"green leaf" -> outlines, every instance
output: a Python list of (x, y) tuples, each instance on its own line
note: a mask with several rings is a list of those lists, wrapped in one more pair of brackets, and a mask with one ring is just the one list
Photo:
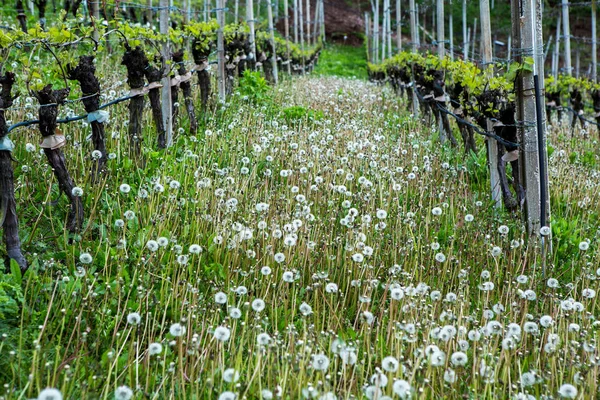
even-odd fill
[(16, 281), (18, 285), (22, 285), (22, 273), (20, 267), (17, 262), (13, 259), (11, 257), (10, 262), (10, 266), (11, 272)]

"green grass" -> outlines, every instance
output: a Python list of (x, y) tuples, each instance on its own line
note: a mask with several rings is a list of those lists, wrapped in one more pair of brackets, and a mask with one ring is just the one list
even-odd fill
[(314, 71), (315, 74), (324, 76), (355, 77), (361, 79), (367, 79), (366, 64), (366, 52), (364, 46), (358, 47), (343, 45), (329, 45), (323, 51), (320, 57), (319, 62)]

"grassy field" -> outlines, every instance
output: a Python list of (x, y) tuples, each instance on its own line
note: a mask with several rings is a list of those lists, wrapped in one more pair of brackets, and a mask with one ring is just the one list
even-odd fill
[(126, 106), (112, 111), (107, 146), (111, 155), (105, 183), (94, 185), (90, 180), (89, 125), (75, 122), (64, 129), (71, 143), (66, 149), (68, 165), (83, 193), (86, 216), (85, 231), (71, 238), (62, 230), (67, 209), (37, 144), (38, 132), (22, 130), (14, 154), (17, 161), (17, 197), (25, 249), (33, 265), (26, 274), (0, 274), (0, 395), (4, 399), (352, 399), (467, 398), (471, 399), (596, 398), (600, 376), (598, 287), (600, 256), (598, 249), (600, 186), (596, 132), (569, 138), (562, 127), (552, 129), (550, 165), (554, 248), (544, 278), (535, 241), (528, 244), (520, 218), (491, 207), (483, 142), (472, 156), (438, 144), (435, 129), (406, 112), (404, 101), (385, 88), (360, 80), (321, 76), (343, 71), (347, 76), (365, 77), (363, 49), (327, 48), (314, 76), (300, 77), (269, 90), (259, 79), (243, 88), (205, 120), (198, 136), (188, 136), (184, 120), (172, 148), (164, 152), (153, 151), (152, 129), (147, 127), (143, 168), (127, 156)]
[(352, 78), (367, 79), (366, 58), (366, 51), (365, 47), (359, 47), (339, 45), (326, 45), (322, 53), (318, 64), (313, 73), (319, 76), (334, 76)]

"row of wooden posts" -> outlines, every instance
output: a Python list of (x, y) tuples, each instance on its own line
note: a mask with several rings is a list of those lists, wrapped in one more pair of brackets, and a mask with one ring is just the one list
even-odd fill
[[(547, 169), (547, 154), (545, 138), (546, 122), (544, 99), (544, 44), (542, 36), (542, 22), (543, 0), (534, 0), (523, 2), (519, 0), (511, 0), (512, 38), (513, 53), (512, 58), (514, 62), (523, 62), (526, 57), (532, 57), (534, 61), (533, 71), (520, 73), (515, 83), (516, 95), (516, 120), (518, 124), (520, 147), (519, 157), (526, 196), (524, 208), (528, 231), (534, 237), (538, 235), (542, 226), (547, 226), (550, 215)], [(384, 0), (383, 27), (383, 36), (379, 29), (379, 0), (374, 5), (373, 38), (370, 42), (370, 57), (374, 60), (381, 61), (387, 55), (392, 56), (389, 0)], [(480, 11), (481, 67), (493, 64), (490, 14), (490, 0), (479, 0)], [(499, 182), (497, 141), (492, 138), (486, 138), (491, 187), (491, 197), (496, 207), (502, 207), (502, 195)], [(444, 1), (437, 0), (437, 29), (435, 47), (439, 57), (444, 57), (447, 51), (446, 46), (444, 20)], [(418, 35), (417, 6), (414, 0), (409, 0), (410, 30), (410, 46), (413, 52), (418, 52), (420, 40)], [(396, 0), (397, 23), (396, 27), (399, 34), (402, 1)], [(565, 72), (570, 72), (570, 63), (568, 44), (565, 50)], [(567, 21), (564, 31), (568, 33), (568, 7), (563, 5), (563, 21)], [(413, 112), (418, 116), (417, 96), (413, 96)], [(370, 17), (367, 13), (366, 18), (367, 39), (370, 35)], [(397, 39), (397, 50), (402, 49), (402, 43), (398, 34)], [(487, 131), (492, 131), (491, 122), (488, 121)], [(465, 1), (463, 1), (463, 16), (466, 15)], [(463, 34), (466, 38), (466, 28), (463, 24)], [(569, 44), (569, 38), (567, 34), (564, 42)], [(544, 248), (544, 236), (540, 236)], [(450, 35), (451, 49), (453, 31)]]
[[(569, 8), (583, 6), (591, 8), (591, 36), (589, 40), (591, 47), (591, 62), (588, 75), (593, 81), (597, 81), (597, 30), (596, 23), (597, 9), (596, 0), (592, 1), (588, 4), (577, 4), (571, 3), (567, 0), (561, 0), (561, 11), (558, 16), (555, 35), (550, 35), (546, 43), (543, 62), (551, 54), (551, 73), (556, 78), (560, 72), (570, 75), (575, 74), (578, 78), (580, 74), (580, 49), (576, 51), (576, 64), (574, 68), (571, 61), (571, 40)], [(392, 6), (389, 0), (383, 0), (383, 7), (379, 7), (382, 0), (372, 1), (372, 13), (365, 12), (364, 17), (369, 61), (373, 63), (383, 62), (387, 58), (402, 50), (402, 37), (401, 33), (403, 0), (395, 0), (395, 26), (392, 28)], [(437, 47), (438, 54), (445, 54), (448, 48), (448, 55), (453, 58), (460, 53), (455, 53), (453, 13), (448, 11), (448, 39), (445, 38), (445, 5), (443, 0), (436, 0), (436, 9), (434, 23), (436, 32), (435, 37), (425, 29), (426, 13), (422, 13), (423, 17), (423, 24), (419, 23), (419, 5), (412, 0), (408, 0), (411, 25), (411, 30), (414, 23), (415, 34), (411, 36), (411, 47), (421, 48), (421, 42), (420, 32), (429, 37), (431, 42)], [(462, 58), (483, 61), (483, 55), (476, 55), (478, 27), (486, 22), (474, 18), (472, 28), (467, 22), (467, 0), (462, 0)], [(507, 62), (511, 59), (513, 35), (509, 35), (506, 45)], [(483, 53), (482, 41), (486, 38), (480, 32), (479, 43)], [(559, 69), (562, 43), (563, 69)], [(395, 32), (396, 49), (392, 45), (392, 36)], [(452, 0), (449, 0), (449, 7), (452, 8)], [(554, 47), (550, 54), (550, 48)]]

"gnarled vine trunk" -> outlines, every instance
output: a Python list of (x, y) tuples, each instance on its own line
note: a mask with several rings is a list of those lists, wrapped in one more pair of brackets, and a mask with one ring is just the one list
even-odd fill
[(57, 126), (58, 106), (64, 102), (69, 93), (69, 89), (52, 90), (52, 85), (46, 85), (42, 90), (32, 93), (38, 100), (41, 106), (39, 109), (39, 127), (41, 135), (44, 139), (41, 146), (58, 181), (61, 191), (66, 195), (69, 200), (71, 205), (67, 222), (67, 229), (72, 233), (79, 231), (82, 225), (84, 216), (82, 202), (80, 197), (76, 196), (73, 192), (75, 185), (68, 171), (65, 158), (61, 148), (64, 144), (64, 137), (57, 133)]
[[(15, 260), (22, 271), (27, 270), (28, 266), (27, 262), (22, 252), (18, 226), (18, 219), (16, 211), (16, 202), (14, 192), (14, 178), (12, 162), (11, 151), (7, 149), (5, 150), (0, 150), (0, 217), (3, 217), (2, 222), (3, 236), (9, 258)], [(0, 83), (2, 86), (2, 91), (0, 94), (0, 141), (5, 141), (8, 131), (5, 116), (5, 109), (12, 106), (13, 100), (11, 93), (15, 78), (13, 73), (7, 71), (6, 75), (0, 77)]]
[[(180, 87), (183, 94), (187, 113), (190, 123), (190, 134), (195, 135), (197, 131), (197, 123), (193, 101), (192, 95), (191, 82), (190, 80), (180, 82)], [(184, 52), (181, 50), (173, 54), (173, 61), (178, 63), (178, 72), (180, 76), (185, 76), (188, 72), (185, 67), (183, 63), (183, 58)]]
[(144, 103), (144, 98), (142, 91), (144, 84), (144, 72), (149, 63), (145, 54), (139, 46), (133, 49), (126, 45), (126, 50), (123, 56), (122, 63), (127, 68), (128, 82), (132, 91), (140, 92), (138, 96), (132, 97), (129, 103), (129, 108), (130, 114), (128, 131), (130, 139), (130, 152), (135, 156), (141, 155), (142, 129), (142, 123)]
[[(73, 68), (68, 71), (69, 79), (76, 80), (79, 82), (83, 96), (82, 101), (85, 109), (88, 114), (98, 111), (100, 106), (100, 83), (95, 75), (94, 56), (81, 56), (77, 67)], [(91, 123), (92, 133), (92, 140), (95, 150), (99, 151), (102, 155), (96, 161), (92, 171), (93, 180), (97, 182), (99, 177), (105, 172), (105, 168), (107, 157), (105, 143), (105, 128), (104, 123), (94, 119)]]
[(17, 18), (19, 22), (22, 31), (26, 33), (27, 33), (27, 24), (26, 20), (27, 20), (24, 8), (23, 1), (24, 0), (17, 0), (16, 4)]
[[(154, 87), (149, 90), (149, 97), (153, 118), (157, 132), (158, 140), (158, 148), (166, 148), (166, 132), (163, 119), (161, 104), (161, 98), (160, 87)], [(158, 85), (162, 79), (163, 69), (159, 69), (149, 64), (145, 70), (146, 77), (150, 85), (154, 84)], [(161, 63), (159, 59), (157, 63)]]

